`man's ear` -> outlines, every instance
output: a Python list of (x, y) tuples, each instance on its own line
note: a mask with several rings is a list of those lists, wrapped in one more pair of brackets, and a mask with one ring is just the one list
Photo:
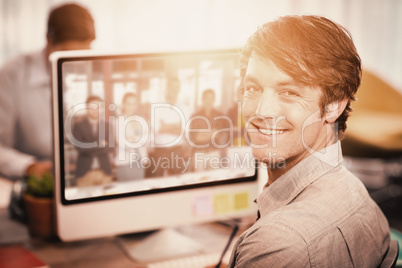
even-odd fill
[(335, 122), (342, 113), (344, 110), (348, 102), (348, 99), (344, 99), (342, 100), (338, 100), (333, 102), (329, 104), (325, 107), (325, 120), (326, 122), (331, 124)]

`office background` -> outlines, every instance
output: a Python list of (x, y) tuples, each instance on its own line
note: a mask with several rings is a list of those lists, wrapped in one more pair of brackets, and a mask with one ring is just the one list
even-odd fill
[[(89, 8), (95, 19), (97, 38), (92, 48), (110, 51), (128, 51), (132, 52), (239, 47), (243, 45), (247, 38), (259, 25), (282, 15), (291, 14), (315, 14), (325, 16), (343, 25), (350, 30), (363, 62), (363, 67), (375, 73), (402, 93), (402, 32), (402, 0), (340, 0), (336, 1), (322, 0), (286, 0), (282, 1), (264, 0), (174, 0), (170, 1), (158, 0), (141, 1), (137, 0), (81, 0), (76, 2)], [(52, 6), (71, 1), (59, 0), (0, 0), (0, 65), (17, 54), (42, 48), (45, 44), (46, 24), (48, 11)]]
[[(86, 6), (94, 16), (97, 36), (92, 48), (108, 51), (147, 52), (153, 51), (207, 49), (241, 47), (258, 26), (281, 15), (302, 14), (322, 15), (339, 23), (347, 28), (351, 33), (358, 51), (362, 59), (363, 69), (369, 70), (388, 83), (399, 93), (399, 100), (402, 96), (402, 0), (396, 0), (221, 0), (79, 0), (75, 1), (57, 0), (0, 0), (0, 66), (18, 54), (41, 49), (45, 46), (47, 14), (53, 6), (68, 2), (75, 2)], [(350, 168), (371, 168), (370, 172), (376, 184), (380, 184), (372, 194), (381, 205), (392, 227), (402, 231), (402, 222), (400, 210), (402, 190), (400, 177), (402, 173), (401, 160), (400, 156), (391, 161), (364, 159), (360, 162), (346, 161)], [(130, 262), (105, 245), (109, 240), (85, 250), (99, 253), (99, 248), (104, 249), (106, 257), (100, 260), (110, 266), (131, 267)], [(10, 182), (0, 180), (0, 208), (5, 209), (9, 203)], [(78, 250), (67, 248), (69, 260), (77, 265), (83, 254)], [(44, 247), (36, 252), (41, 256), (48, 256), (48, 251), (65, 256), (65, 251), (54, 249), (53, 245)], [(5, 215), (0, 219), (6, 232), (10, 221)], [(15, 233), (20, 234), (21, 240), (27, 236), (26, 230), (21, 227)], [(390, 180), (388, 175), (394, 171), (396, 175)], [(367, 169), (362, 172), (367, 175)], [(65, 244), (58, 247), (65, 248)]]

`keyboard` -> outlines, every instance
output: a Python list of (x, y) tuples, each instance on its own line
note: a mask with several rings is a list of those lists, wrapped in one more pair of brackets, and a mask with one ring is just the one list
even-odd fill
[(211, 265), (214, 267), (218, 262), (220, 258), (221, 253), (211, 253), (207, 254), (204, 254), (185, 257), (153, 263), (147, 265), (147, 268), (204, 268)]

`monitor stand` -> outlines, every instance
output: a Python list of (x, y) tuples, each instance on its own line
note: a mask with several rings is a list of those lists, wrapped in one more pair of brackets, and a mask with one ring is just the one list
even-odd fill
[[(208, 254), (221, 255), (227, 245), (233, 231), (233, 221), (224, 222), (222, 221), (200, 224), (194, 224), (162, 229), (158, 231), (148, 232), (118, 236), (117, 241), (120, 247), (130, 259), (139, 264), (145, 264), (190, 256)], [(230, 251), (225, 254), (230, 256)], [(218, 264), (219, 257), (215, 260)]]
[(167, 228), (155, 232), (132, 235), (124, 235), (118, 237), (118, 243), (125, 253), (134, 261), (140, 263), (149, 263), (172, 259), (185, 256), (200, 254), (204, 252), (205, 248), (203, 245), (194, 239), (184, 234), (173, 228)]

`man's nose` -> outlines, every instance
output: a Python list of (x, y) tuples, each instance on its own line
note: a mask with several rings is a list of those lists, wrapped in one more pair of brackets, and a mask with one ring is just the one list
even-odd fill
[(281, 116), (281, 106), (280, 102), (279, 97), (275, 91), (273, 90), (268, 89), (264, 90), (264, 91), (258, 103), (258, 104), (257, 108), (255, 112), (257, 116), (260, 116), (264, 118), (273, 118), (273, 119), (278, 117)]

